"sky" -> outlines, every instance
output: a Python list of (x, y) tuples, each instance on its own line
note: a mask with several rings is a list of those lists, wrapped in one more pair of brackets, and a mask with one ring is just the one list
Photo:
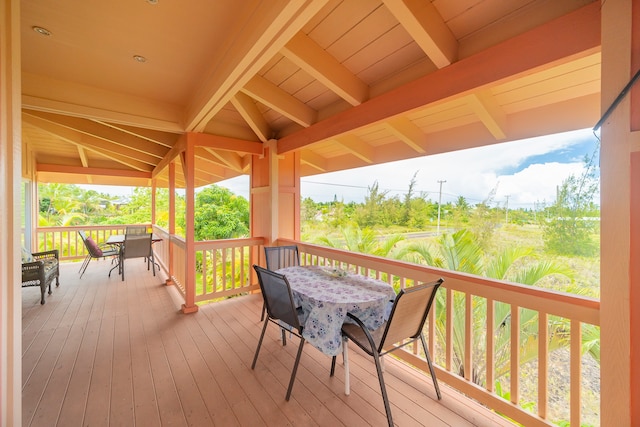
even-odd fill
[[(337, 172), (309, 176), (301, 179), (301, 198), (309, 197), (318, 202), (337, 200), (363, 202), (369, 188), (377, 182), (380, 191), (387, 191), (387, 197), (397, 196), (401, 198), (407, 193), (412, 177), (416, 174), (415, 194), (421, 194), (434, 202), (441, 198), (442, 203), (455, 202), (461, 195), (472, 205), (487, 200), (491, 193), (495, 189), (492, 206), (498, 205), (502, 207), (506, 205), (511, 209), (540, 209), (543, 204), (549, 205), (555, 200), (556, 188), (570, 175), (580, 176), (584, 168), (584, 158), (595, 155), (597, 164), (598, 147), (596, 138), (591, 129), (570, 132), (492, 145), (483, 147), (440, 154)], [(249, 180), (248, 175), (217, 183), (248, 199), (249, 193)], [(92, 186), (96, 191), (127, 195), (133, 190), (125, 187)], [(439, 181), (443, 181), (441, 194)]]

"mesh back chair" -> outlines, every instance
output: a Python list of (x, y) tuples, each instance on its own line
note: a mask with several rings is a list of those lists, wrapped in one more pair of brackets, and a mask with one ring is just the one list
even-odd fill
[(148, 233), (147, 228), (147, 226), (143, 225), (134, 225), (130, 226), (125, 227), (125, 235), (128, 234), (146, 234)]
[[(266, 268), (269, 270), (274, 271), (282, 268), (294, 266), (299, 266), (300, 262), (298, 248), (294, 244), (289, 246), (283, 246), (265, 247)], [(263, 305), (261, 317), (260, 321), (264, 320), (266, 307)]]
[(89, 264), (92, 259), (96, 259), (105, 258), (111, 256), (115, 256), (119, 255), (119, 251), (117, 248), (102, 246), (98, 245), (95, 241), (82, 230), (78, 230), (78, 234), (79, 234), (84, 244), (87, 251), (87, 255), (84, 260), (80, 268), (79, 272), (81, 278)]
[(125, 234), (124, 244), (120, 252), (120, 272), (122, 276), (122, 280), (124, 281), (124, 263), (125, 259), (136, 258), (149, 258), (153, 268), (153, 274), (155, 277), (155, 262), (151, 245), (152, 245), (152, 233), (146, 233), (144, 234)]
[(300, 338), (300, 342), (286, 395), (287, 402), (290, 397), (305, 340), (302, 336), (302, 332), (303, 328), (300, 322), (298, 309), (295, 306), (291, 289), (286, 277), (268, 270), (254, 264), (254, 268), (257, 274), (259, 283), (263, 296), (267, 312), (267, 318), (265, 319), (251, 368), (255, 368), (256, 363), (267, 326), (270, 321), (281, 329), (283, 340), (285, 328)]
[[(125, 227), (125, 235), (144, 235), (149, 233), (148, 231), (148, 227), (145, 225), (130, 225)], [(151, 260), (151, 257), (145, 257), (145, 259), (147, 263), (148, 271)]]
[[(438, 289), (444, 280), (440, 279), (432, 283), (428, 283), (401, 290), (395, 299), (388, 321), (381, 327), (373, 331), (369, 330), (358, 318), (348, 313), (348, 317), (355, 323), (344, 323), (342, 329), (343, 336), (352, 341), (374, 359), (389, 426), (393, 426), (391, 411), (384, 381), (381, 360), (382, 356), (414, 342), (419, 339), (422, 344), (438, 399), (442, 398), (431, 359), (422, 330)], [(331, 376), (334, 372), (336, 358), (335, 355), (332, 360)], [(348, 373), (348, 367), (345, 359), (345, 369)], [(394, 345), (401, 342), (401, 345)]]

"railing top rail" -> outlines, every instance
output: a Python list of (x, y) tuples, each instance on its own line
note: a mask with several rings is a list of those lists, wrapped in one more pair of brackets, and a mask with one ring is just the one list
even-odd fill
[(380, 271), (421, 282), (427, 282), (442, 276), (445, 280), (444, 287), (458, 291), (491, 299), (563, 317), (569, 316), (578, 320), (599, 326), (600, 301), (593, 298), (556, 291), (494, 279), (486, 278), (465, 273), (416, 264), (377, 256), (354, 252), (286, 239), (278, 239), (279, 244), (296, 244), (302, 253), (328, 258), (374, 270)]

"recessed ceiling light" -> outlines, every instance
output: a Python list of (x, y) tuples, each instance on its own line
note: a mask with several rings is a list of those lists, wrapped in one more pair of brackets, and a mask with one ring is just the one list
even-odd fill
[(143, 56), (139, 55), (133, 55), (133, 59), (138, 62), (143, 63), (144, 63), (148, 60)]
[(43, 27), (37, 26), (33, 26), (32, 29), (39, 34), (45, 36), (50, 36), (51, 34), (51, 32), (45, 28)]

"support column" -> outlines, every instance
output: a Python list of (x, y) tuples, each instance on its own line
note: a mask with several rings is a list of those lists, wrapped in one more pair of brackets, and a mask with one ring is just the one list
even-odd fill
[[(168, 223), (169, 233), (170, 237), (175, 235), (175, 209), (175, 165), (172, 160), (169, 164), (169, 186), (168, 193), (169, 201), (168, 199), (169, 216)], [(168, 278), (166, 282), (167, 285), (173, 285), (174, 269), (174, 248), (173, 243), (169, 240), (168, 257)]]
[[(639, 380), (631, 374), (633, 361), (630, 356), (632, 344), (640, 339), (640, 325), (632, 317), (630, 304), (631, 290), (640, 285), (632, 274), (632, 257), (639, 243), (637, 235), (633, 236), (631, 224), (638, 221), (639, 208), (631, 204), (633, 191), (637, 191), (637, 183), (632, 184), (632, 177), (638, 173), (632, 170), (632, 159), (640, 147), (640, 138), (637, 132), (631, 132), (632, 121), (630, 97), (626, 95), (603, 124), (601, 131), (601, 345), (601, 426), (627, 426), (638, 425), (637, 409), (632, 407), (633, 387), (637, 387)], [(601, 28), (602, 50), (601, 109), (603, 115), (635, 73), (631, 66), (632, 38), (632, 8), (638, 13), (639, 0), (608, 0), (602, 3), (602, 24)]]
[(265, 237), (267, 246), (275, 244), (279, 238), (300, 239), (300, 168), (299, 153), (293, 152), (283, 155), (277, 155), (277, 145), (275, 139), (265, 143), (265, 149), (262, 156), (253, 156), (251, 172), (251, 190), (250, 195), (251, 217), (251, 236), (256, 237)]
[(198, 311), (198, 307), (195, 303), (195, 271), (196, 267), (195, 254), (195, 229), (194, 224), (195, 202), (195, 146), (192, 134), (187, 134), (186, 151), (181, 155), (182, 163), (182, 168), (185, 176), (186, 188), (185, 194), (186, 200), (186, 204), (185, 208), (186, 212), (185, 238), (186, 242), (185, 267), (185, 303), (182, 307), (182, 312), (186, 314)]
[(20, 191), (22, 154), (21, 133), (21, 68), (20, 45), (20, 0), (8, 0), (0, 3), (0, 191), (2, 195), (0, 199), (0, 294), (0, 426), (19, 426), (21, 422), (21, 360), (22, 350), (21, 335), (22, 331), (21, 316), (21, 289), (18, 285), (21, 281), (20, 231), (21, 223), (20, 215), (21, 199)]

